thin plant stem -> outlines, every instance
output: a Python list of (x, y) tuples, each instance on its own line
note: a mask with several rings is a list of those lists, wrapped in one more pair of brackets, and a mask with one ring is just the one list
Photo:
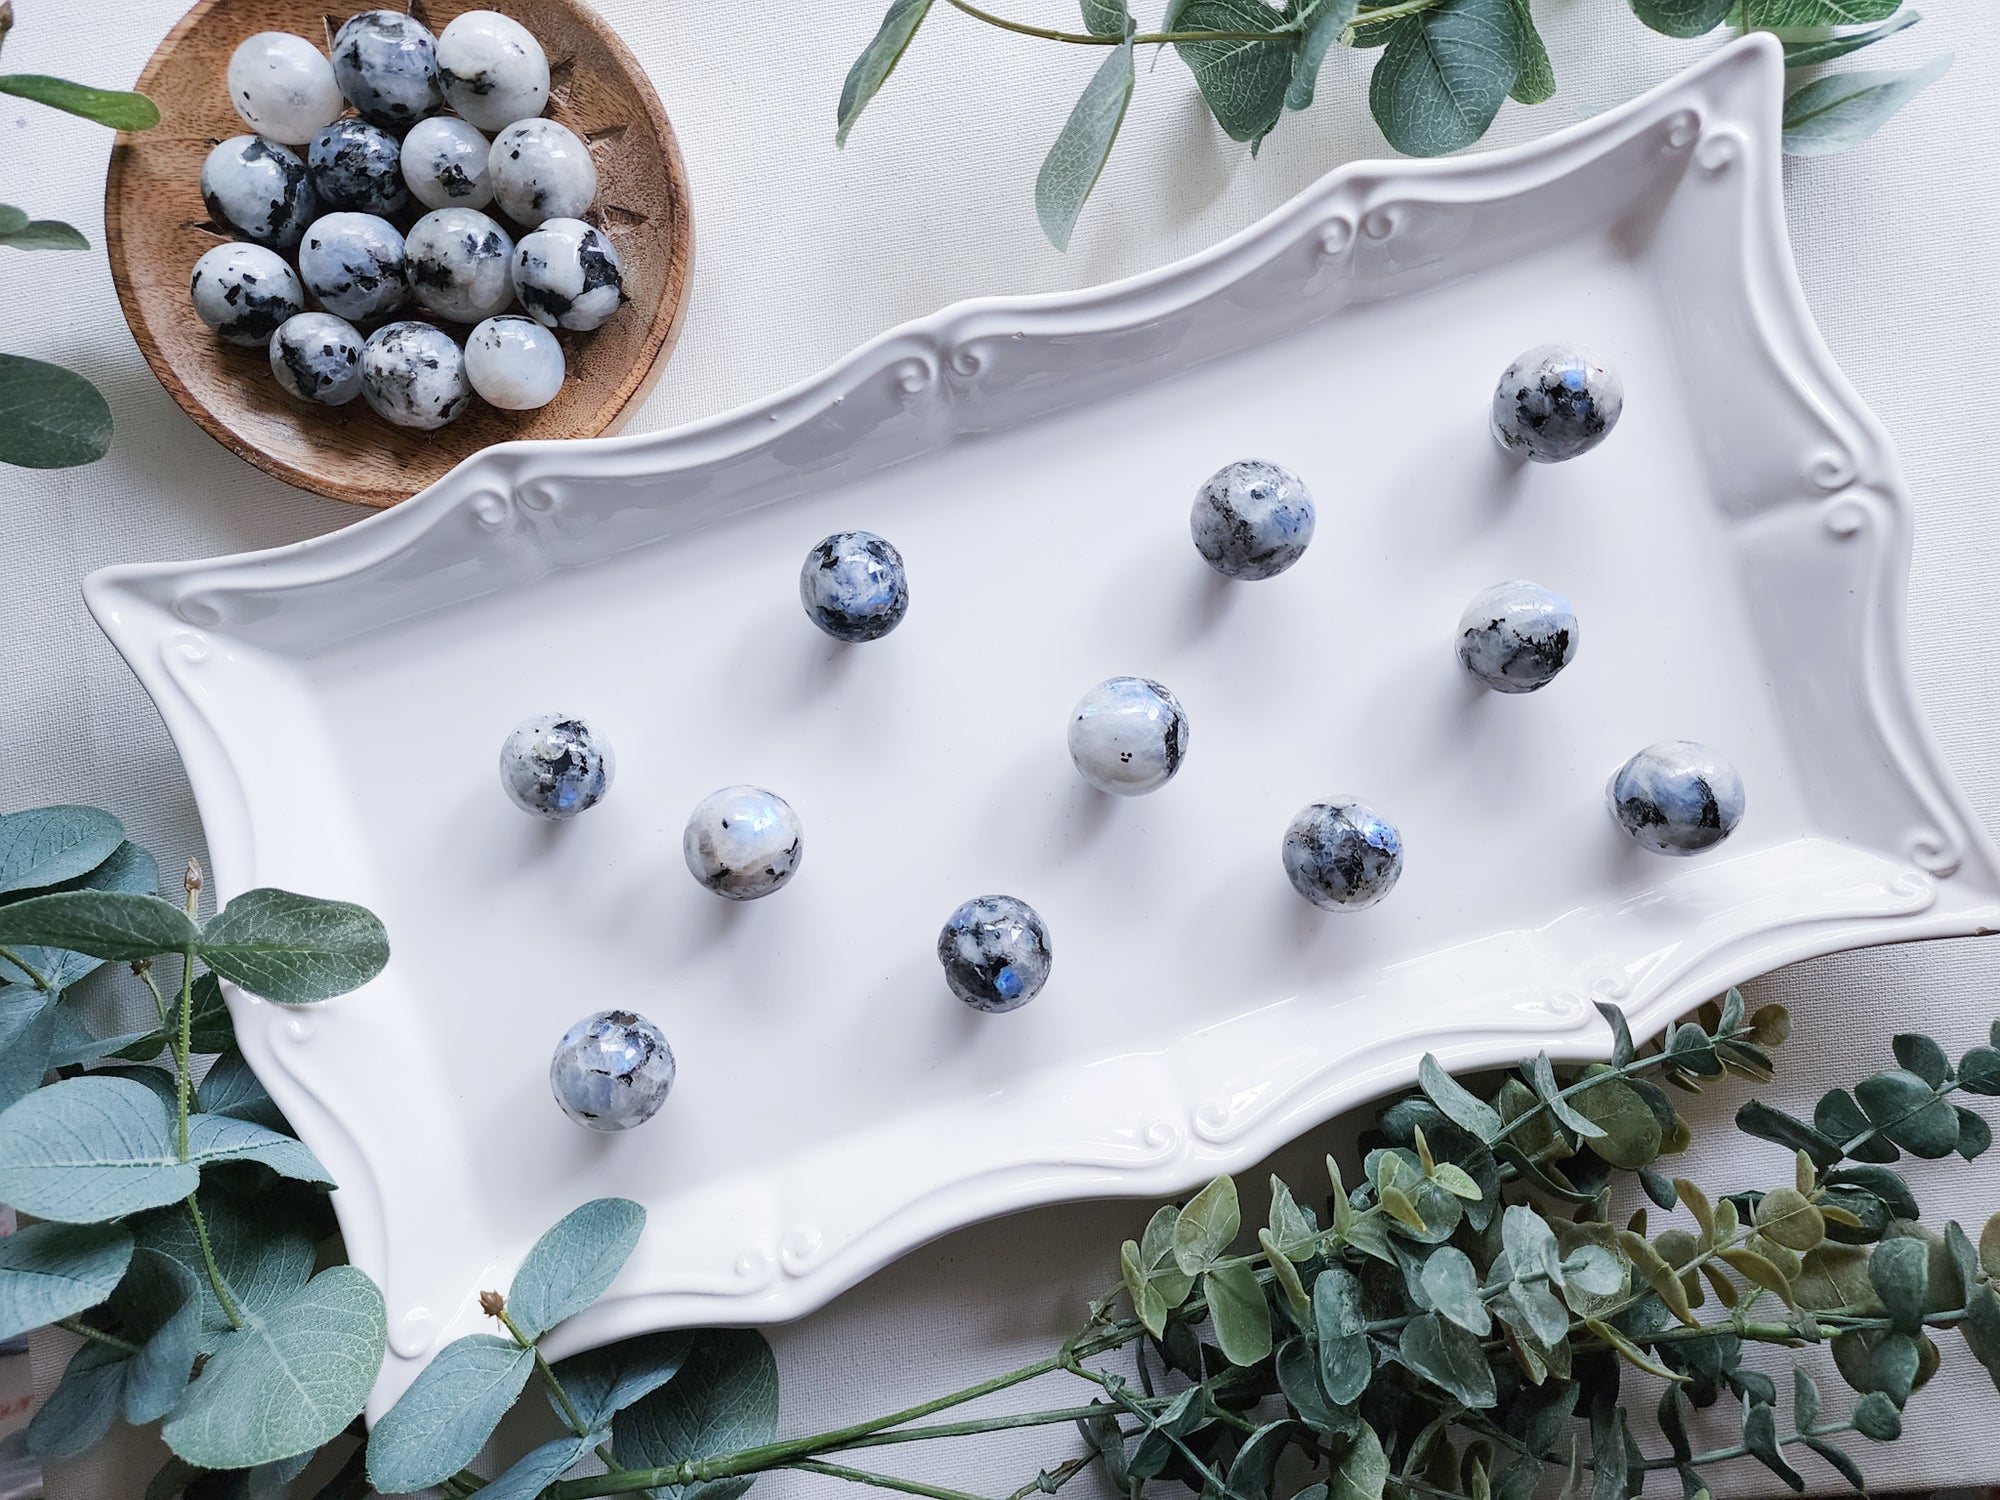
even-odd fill
[(197, 1193), (190, 1193), (183, 1201), (190, 1215), (210, 1285), (232, 1328), (239, 1330), (245, 1325), (241, 1311), (220, 1272), (204, 1217), (199, 1206)]
[(158, 1019), (163, 1029), (168, 1023), (169, 1013), (166, 1000), (152, 973), (151, 960), (147, 959), (133, 965), (133, 971), (145, 984), (155, 1002)]
[[(1102, 1404), (1032, 1412), (920, 1427), (903, 1427), (870, 1434), (825, 1451), (840, 1451), (981, 1434), (998, 1431), (1068, 1423), (1103, 1414), (1106, 1409)], [(1138, 1405), (1159, 1408), (1168, 1404), (1168, 1398), (1135, 1398)]]
[(934, 1500), (984, 1500), (967, 1492), (812, 1459), (802, 1459), (780, 1466), (792, 1469)]
[[(1119, 36), (1064, 31), (1011, 20), (980, 8), (966, 0), (946, 0), (955, 8), (973, 18), (1003, 30), (1044, 40), (1087, 46), (1117, 46), (1125, 39)], [(1136, 34), (1132, 39), (1135, 44), (1214, 42), (1286, 42), (1296, 34), (1292, 27), (1278, 27), (1268, 31), (1191, 31)], [(1423, 0), (1427, 4), (1436, 0)]]
[[(192, 1088), (190, 1064), (192, 1021), (192, 992), (195, 957), (191, 947), (183, 956), (183, 971), (180, 988), (178, 1026), (173, 1045), (173, 1052), (176, 1068), (176, 1112), (179, 1161), (185, 1163), (189, 1156), (189, 1118)], [(190, 860), (185, 881), (186, 892), (185, 909), (191, 921), (195, 919), (202, 881), (198, 866)]]
[(1059, 1489), (1102, 1457), (1101, 1450), (1094, 1449), (1086, 1454), (1067, 1460), (1011, 1493), (1006, 1500), (1026, 1500), (1033, 1495), (1051, 1493)]
[(24, 959), (12, 948), (0, 946), (0, 960), (5, 960), (26, 975), (34, 986), (45, 993), (51, 993), (55, 990), (52, 981)]
[(117, 1349), (127, 1354), (138, 1354), (140, 1346), (123, 1338), (95, 1328), (82, 1322), (77, 1317), (66, 1317), (58, 1320), (55, 1325), (89, 1340)]

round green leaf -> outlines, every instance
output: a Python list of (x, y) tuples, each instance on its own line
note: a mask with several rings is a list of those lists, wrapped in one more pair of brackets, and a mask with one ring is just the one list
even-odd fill
[(1234, 1262), (1208, 1271), (1205, 1285), (1210, 1314), (1218, 1345), (1227, 1359), (1236, 1366), (1254, 1366), (1270, 1354), (1272, 1347), (1272, 1325), (1269, 1305), (1250, 1262)]
[(106, 400), (86, 378), (58, 365), (14, 355), (0, 353), (0, 462), (28, 468), (53, 469), (81, 466), (96, 461), (108, 451), (112, 434), (112, 416)]
[(1755, 1217), (1758, 1230), (1767, 1239), (1787, 1248), (1802, 1252), (1813, 1249), (1825, 1238), (1826, 1226), (1820, 1211), (1796, 1188), (1787, 1186), (1768, 1192), (1758, 1204)]
[(1606, 1077), (1570, 1097), (1572, 1107), (1601, 1130), (1602, 1135), (1585, 1139), (1588, 1149), (1615, 1167), (1634, 1172), (1652, 1162), (1660, 1153), (1662, 1134), (1658, 1119), (1643, 1098), (1622, 1080)]
[(86, 874), (107, 859), (123, 840), (123, 829), (118, 819), (106, 812), (86, 806), (57, 805), (0, 816), (0, 893), (55, 885)]
[(374, 979), (389, 959), (389, 941), (380, 921), (366, 909), (350, 903), (316, 899), (269, 887), (245, 892), (229, 902), (200, 932), (198, 954), (213, 970), (253, 994), (283, 1005), (307, 1004), (346, 993)]
[(133, 1236), (123, 1227), (110, 1224), (76, 1225), (46, 1223), (33, 1225), (0, 1239), (0, 1342), (98, 1305), (112, 1294), (129, 1265), (133, 1251)]
[(1370, 77), (1370, 110), (1391, 145), (1405, 154), (1421, 157), (1442, 155), (1474, 144), (1491, 124), (1516, 81), (1516, 20), (1511, 0), (1446, 0), (1438, 6), (1393, 22), (1387, 47)]
[[(613, 1424), (613, 1450), (623, 1467), (663, 1467), (685, 1460), (706, 1458), (769, 1442), (775, 1437), (778, 1415), (778, 1374), (769, 1346), (755, 1330), (705, 1330), (695, 1334), (693, 1346), (677, 1377), (619, 1414)], [(734, 1500), (750, 1487), (754, 1476), (738, 1476), (684, 1486), (664, 1486), (652, 1492), (662, 1500)]]
[(367, 1472), (373, 1487), (387, 1494), (405, 1493), (432, 1487), (472, 1461), (521, 1392), (533, 1367), (533, 1349), (497, 1335), (476, 1334), (453, 1341), (437, 1354), (388, 1412), (377, 1421), (367, 1443)]
[(676, 1377), (692, 1345), (693, 1334), (685, 1331), (670, 1331), (627, 1339), (565, 1359), (555, 1366), (556, 1375), (587, 1426), (598, 1428), (607, 1426), (616, 1413)]
[(386, 1317), (383, 1296), (366, 1274), (351, 1265), (329, 1268), (221, 1343), (161, 1431), (169, 1447), (186, 1461), (211, 1469), (244, 1468), (277, 1461), (319, 1447), (340, 1433), (361, 1410), (378, 1373), (386, 1345)]
[[(1281, 34), (1268, 41), (1189, 42), (1175, 44), (1178, 55), (1189, 68), (1204, 99), (1225, 133), (1235, 140), (1257, 142), (1273, 128), (1283, 111), (1292, 79), (1296, 42), (1290, 34)], [(1274, 32), (1283, 24), (1283, 14), (1258, 0), (1186, 0), (1174, 10), (1174, 30), (1185, 31)]]
[(507, 1312), (526, 1337), (536, 1338), (568, 1317), (584, 1310), (604, 1292), (635, 1248), (646, 1222), (645, 1208), (630, 1200), (606, 1197), (586, 1203), (566, 1215), (534, 1244), (516, 1274), (507, 1297)]
[(186, 1197), (198, 1181), (197, 1169), (178, 1160), (173, 1141), (173, 1121), (167, 1106), (151, 1090), (127, 1079), (85, 1076), (56, 1083), (29, 1094), (0, 1115), (0, 1199), (40, 1218), (70, 1223), (101, 1222)]

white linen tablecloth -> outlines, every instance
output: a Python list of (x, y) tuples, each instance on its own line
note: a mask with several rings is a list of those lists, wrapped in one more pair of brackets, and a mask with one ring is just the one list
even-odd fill
[[(1180, 63), (1143, 64), (1124, 134), (1066, 256), (1044, 243), (1030, 201), (1037, 167), (1097, 55), (1007, 35), (939, 7), (843, 153), (832, 146), (835, 103), (846, 68), (877, 23), (883, 0), (797, 0), (765, 7), (705, 0), (598, 0), (655, 80), (687, 157), (698, 227), (695, 287), (678, 352), (630, 430), (659, 428), (726, 409), (808, 374), (884, 328), (966, 296), (1077, 287), (1152, 267), (1234, 233), (1340, 162), (1385, 152), (1364, 105), (1369, 53), (1330, 56), (1312, 112), (1288, 116), (1254, 161), (1207, 118)], [(1949, 759), (1989, 826), (2000, 824), (2000, 612), (1995, 391), (2000, 388), (2000, 242), (1991, 225), (2000, 187), (1992, 93), (2000, 36), (1980, 6), (1946, 7), (1852, 66), (1906, 65), (1955, 48), (1956, 66), (1856, 155), (1789, 166), (1786, 185), (1795, 252), (1810, 302), (1839, 360), (1898, 440), (1920, 512), (1909, 613), (1919, 692)], [(74, 256), (0, 254), (5, 348), (78, 367), (108, 393), (118, 426), (111, 457), (87, 469), (46, 474), (0, 468), (1, 808), (84, 800), (114, 808), (169, 869), (203, 845), (184, 774), (153, 708), (84, 612), (77, 584), (104, 563), (211, 555), (294, 541), (358, 520), (359, 512), (270, 480), (207, 439), (156, 384), (121, 321), (101, 250)], [(961, 1232), (917, 1252), (802, 1323), (775, 1330), (788, 1432), (810, 1431), (897, 1407), (1048, 1354), (1115, 1274), (1116, 1243), (1144, 1221), (1143, 1205), (1105, 1202), (1039, 1211)], [(1963, 941), (1848, 955), (1782, 972), (1756, 988), (1793, 1006), (1802, 1024), (1770, 1096), (1804, 1111), (1826, 1086), (1887, 1062), (1876, 1048), (1905, 1022), (1935, 1032), (1953, 1053), (1981, 1038), (2000, 1003), (2000, 945)], [(1521, 141), (1618, 103), (1719, 44), (1654, 38), (1617, 5), (1544, 0), (1536, 6), (1561, 82), (1557, 99), (1534, 110), (1507, 105), (1488, 143)], [(2000, 1482), (2000, 1397), (1949, 1335), (1943, 1375), (1915, 1399), (1905, 1440), (1859, 1455), (1881, 1488)], [(186, 0), (19, 0), (6, 68), (128, 86)], [(8, 99), (0, 100), (0, 200), (77, 223), (99, 245), (107, 131)], [(878, 1451), (873, 1463), (983, 1494), (1003, 1494), (1076, 1449), (1060, 1427), (920, 1451)], [(1738, 1138), (1726, 1123), (1740, 1089), (1702, 1106), (1694, 1176), (1760, 1186), (1784, 1173), (1781, 1154)], [(137, 1495), (159, 1452), (127, 1437), (50, 1477), (60, 1499)], [(1943, 1172), (1915, 1165), (1928, 1206), (1977, 1227), (2000, 1202), (1998, 1157)], [(998, 0), (1018, 18), (1074, 26), (1068, 0)], [(768, 1500), (838, 1487), (833, 1481), (786, 1474), (759, 1485)], [(1005, 1398), (1042, 1406), (1080, 1399), (1062, 1387)], [(1766, 1493), (1774, 1482), (1752, 1470), (1731, 1489)], [(1841, 1488), (1829, 1470), (1813, 1468), (1814, 1488)], [(50, 1359), (36, 1373), (45, 1391), (61, 1372)], [(1316, 1150), (1289, 1153), (1303, 1180)]]

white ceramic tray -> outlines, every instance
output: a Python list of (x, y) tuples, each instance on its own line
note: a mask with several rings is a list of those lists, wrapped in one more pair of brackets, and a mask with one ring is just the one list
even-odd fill
[[(1649, 96), (1531, 146), (1463, 160), (1349, 166), (1225, 244), (1152, 274), (1076, 294), (969, 302), (884, 335), (815, 379), (739, 413), (652, 437), (491, 449), (397, 510), (304, 545), (208, 563), (107, 569), (87, 582), (89, 605), (160, 705), (197, 791), (222, 895), (264, 883), (365, 902), (386, 920), (396, 956), (366, 990), (305, 1013), (230, 997), (256, 1071), (334, 1175), (350, 1255), (387, 1290), (393, 1351), (372, 1405), (379, 1412), (563, 1210), (605, 1192), (646, 1202), (651, 1227), (609, 1298), (555, 1336), (565, 1351), (653, 1327), (794, 1318), (930, 1236), (1050, 1199), (1179, 1191), (1407, 1078), (1426, 1048), (1461, 1066), (1603, 1047), (1592, 998), (1619, 999), (1642, 1032), (1744, 977), (1837, 948), (2000, 927), (2000, 868), (1913, 709), (1902, 626), (1911, 509), (1883, 433), (1830, 362), (1795, 285), (1780, 209), (1778, 48), (1753, 37)], [(1627, 411), (1610, 441), (1578, 462), (1526, 470), (1503, 458), (1485, 429), (1492, 382), (1518, 350), (1555, 337), (1593, 344), (1624, 373)], [(1605, 778), (1634, 749), (1673, 736), (1722, 746), (1746, 777), (1749, 816), (1722, 850), (1680, 862), (1641, 853), (1606, 818)], [(655, 1122), (610, 1139), (571, 1126), (548, 1097), (548, 1052), (573, 1019), (615, 1003), (654, 1016), (680, 1054), (680, 1086)], [(1219, 464), (1249, 455), (1296, 468), (1320, 499), (1320, 533), (1300, 565), (1274, 582), (1224, 585), (1188, 543), (1191, 492)], [(1192, 714), (1190, 759), (1164, 793), (1123, 803), (1089, 791), (1066, 760), (1065, 714), (1084, 687), (1118, 672), (1167, 681)], [(779, 897), (738, 907), (698, 889), (681, 867), (680, 826), (701, 795), (737, 780), (780, 788), (805, 820), (803, 871)], [(1548, 691), (1514, 699), (1472, 690), (1453, 661), (1453, 623), (1476, 589), (1516, 576), (1566, 592), (1583, 621), (1579, 659)], [(1402, 824), (1408, 870), (1390, 900), (1363, 914), (1322, 914), (1289, 891), (1277, 847), (1295, 809), (1337, 791), (1365, 795)], [(974, 1015), (948, 996), (931, 950), (958, 900), (997, 889), (1032, 900), (1053, 929), (1055, 975), (1036, 1003), (1008, 1017)], [(562, 828), (523, 818), (500, 794), (496, 748), (516, 719), (548, 707), (592, 716), (616, 743), (619, 775), (607, 805)], [(804, 620), (794, 579), (810, 544), (848, 526), (887, 534), (909, 560), (914, 606), (896, 634), (859, 649), (834, 646)]]

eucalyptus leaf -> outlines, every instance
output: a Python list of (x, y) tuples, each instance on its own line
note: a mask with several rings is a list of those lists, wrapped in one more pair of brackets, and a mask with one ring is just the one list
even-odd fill
[[(242, 1311), (259, 1317), (284, 1302), (307, 1283), (315, 1265), (314, 1233), (293, 1214), (282, 1211), (282, 1202), (272, 1193), (261, 1194), (252, 1207), (211, 1188), (204, 1188), (199, 1198), (217, 1268), (232, 1299)], [(203, 1299), (202, 1320), (206, 1350), (213, 1350), (231, 1324), (209, 1285), (201, 1247), (185, 1205), (175, 1204), (132, 1221), (137, 1246), (170, 1256), (195, 1275)]]
[(569, 1435), (541, 1444), (524, 1455), (477, 1492), (482, 1500), (532, 1500), (576, 1463), (602, 1438), (595, 1433), (582, 1436)]
[(133, 1237), (127, 1229), (114, 1224), (75, 1225), (42, 1222), (0, 1238), (0, 1343), (102, 1303), (116, 1288), (133, 1256)]
[[(0, 894), (55, 885), (83, 876), (107, 859), (123, 840), (123, 829), (117, 817), (88, 806), (58, 805), (0, 815)], [(27, 225), (24, 217), (22, 224), (6, 230), (11, 235)]]
[(205, 1468), (243, 1468), (268, 1463), (317, 1448), (339, 1434), (360, 1411), (378, 1374), (386, 1346), (386, 1317), (383, 1296), (366, 1274), (351, 1265), (330, 1267), (223, 1341), (160, 1431), (172, 1452)]
[(683, 1330), (634, 1337), (577, 1355), (556, 1364), (555, 1373), (586, 1425), (594, 1429), (607, 1426), (616, 1413), (675, 1378), (687, 1356), (695, 1335)]
[(90, 247), (88, 239), (70, 224), (55, 220), (34, 220), (13, 231), (0, 234), (0, 246), (23, 251), (87, 251)]
[(1516, 23), (1513, 0), (1444, 0), (1439, 6), (1393, 21), (1386, 49), (1371, 75), (1369, 98), (1372, 114), (1392, 146), (1406, 154), (1421, 157), (1441, 155), (1470, 146), (1485, 132), (1514, 85), (1518, 73)]
[(0, 907), (0, 946), (32, 945), (68, 949), (102, 960), (135, 961), (192, 949), (199, 933), (183, 910), (155, 895), (115, 890), (72, 890), (29, 897)]
[(1634, 1172), (1658, 1157), (1663, 1136), (1656, 1116), (1640, 1095), (1623, 1081), (1607, 1074), (1598, 1078), (1571, 1098), (1575, 1111), (1597, 1127), (1599, 1134), (1585, 1141), (1591, 1151), (1615, 1167)]
[(223, 1115), (200, 1113), (189, 1117), (189, 1159), (200, 1166), (227, 1161), (254, 1161), (288, 1178), (332, 1186), (333, 1179), (307, 1147), (297, 1140), (247, 1120)]
[[(769, 1346), (755, 1330), (706, 1330), (696, 1333), (693, 1346), (676, 1378), (618, 1414), (613, 1424), (613, 1451), (625, 1467), (660, 1467), (767, 1443), (775, 1436), (778, 1413), (778, 1374)], [(651, 1492), (665, 1500), (731, 1500), (748, 1489), (754, 1476), (738, 1476), (679, 1486), (663, 1486)]]
[(125, 1079), (85, 1076), (59, 1082), (31, 1093), (0, 1114), (0, 1199), (40, 1218), (72, 1223), (101, 1222), (186, 1197), (198, 1183), (198, 1169), (179, 1161), (173, 1143), (173, 1121), (165, 1104), (147, 1088)]
[(1872, 1392), (1862, 1395), (1854, 1408), (1852, 1419), (1855, 1429), (1871, 1441), (1881, 1442), (1892, 1441), (1901, 1435), (1902, 1425), (1901, 1414), (1894, 1402), (1880, 1392)]
[(1327, 1397), (1338, 1406), (1351, 1405), (1367, 1387), (1373, 1369), (1372, 1354), (1364, 1331), (1366, 1324), (1360, 1283), (1347, 1268), (1336, 1265), (1322, 1271), (1313, 1284), (1312, 1295), (1322, 1383)]
[(1899, 1066), (1918, 1077), (1931, 1088), (1938, 1088), (1944, 1084), (1949, 1070), (1948, 1060), (1942, 1048), (1932, 1037), (1919, 1033), (1898, 1033), (1891, 1038), (1892, 1052)]
[(279, 1004), (298, 1005), (327, 999), (354, 990), (374, 978), (386, 964), (391, 950), (381, 922), (366, 909), (350, 903), (317, 899), (277, 889), (261, 888), (241, 893), (209, 920), (199, 935), (199, 956), (213, 970), (250, 993)]
[(1805, 1446), (1836, 1470), (1856, 1492), (1865, 1494), (1869, 1491), (1866, 1479), (1858, 1465), (1846, 1452), (1823, 1439), (1806, 1434), (1801, 1440)]
[(128, 1363), (126, 1353), (104, 1343), (87, 1341), (72, 1356), (56, 1389), (45, 1399), (25, 1430), (26, 1452), (43, 1459), (70, 1459), (95, 1446), (117, 1419)]
[(1792, 1250), (1803, 1252), (1815, 1248), (1825, 1237), (1825, 1221), (1818, 1208), (1794, 1187), (1786, 1186), (1767, 1193), (1758, 1205), (1755, 1217), (1758, 1230), (1767, 1239)]
[[(158, 869), (152, 854), (128, 841), (119, 844), (101, 863), (82, 875), (63, 882), (44, 894), (88, 890), (151, 894), (158, 888)], [(36, 968), (55, 990), (63, 990), (96, 970), (104, 960), (61, 947), (12, 944), (0, 940), (0, 945), (9, 947), (24, 961)], [(0, 981), (26, 980), (27, 976), (4, 960), (0, 960)]]
[(0, 76), (0, 92), (36, 102), (118, 130), (145, 130), (159, 124), (160, 112), (150, 99), (140, 93), (99, 89), (44, 75), (10, 74)]
[(1962, 1107), (1953, 1107), (1958, 1126), (1958, 1135), (1954, 1145), (1955, 1152), (1967, 1161), (1974, 1160), (1990, 1148), (1992, 1141), (1991, 1127), (1981, 1115)]
[(434, 1486), (473, 1460), (523, 1389), (534, 1364), (534, 1349), (498, 1335), (474, 1334), (450, 1342), (427, 1364), (388, 1412), (376, 1421), (367, 1441), (367, 1473), (375, 1488), (390, 1495), (411, 1492)]
[[(1531, 106), (1545, 102), (1555, 94), (1556, 80), (1551, 59), (1533, 18), (1529, 0), (1512, 0), (1515, 22), (1517, 74), (1509, 95), (1518, 103)], [(1621, 1065), (1630, 1058), (1628, 1036), (1625, 1056), (1613, 1056), (1614, 1065)]]
[(201, 1081), (199, 1091), (201, 1110), (204, 1115), (248, 1121), (273, 1131), (288, 1131), (284, 1116), (262, 1085), (239, 1050), (232, 1043), (216, 1059)]
[(1273, 1344), (1270, 1308), (1251, 1264), (1240, 1261), (1213, 1268), (1205, 1277), (1207, 1300), (1217, 1342), (1225, 1357), (1235, 1366), (1257, 1365), (1270, 1354)]
[(1782, 142), (1785, 153), (1801, 157), (1842, 153), (1868, 139), (1900, 108), (1950, 68), (1953, 54), (1945, 53), (1916, 68), (1905, 70), (1842, 73), (1816, 79), (1789, 93), (1784, 105)]
[(1491, 1317), (1481, 1296), (1479, 1274), (1470, 1258), (1454, 1246), (1441, 1246), (1424, 1261), (1421, 1273), (1423, 1286), (1434, 1309), (1455, 1324), (1483, 1338), (1491, 1331)]
[(1295, 43), (1290, 33), (1282, 33), (1283, 14), (1258, 0), (1187, 0), (1174, 9), (1173, 27), (1178, 31), (1271, 32), (1274, 39), (1175, 43), (1177, 53), (1190, 70), (1205, 102), (1226, 134), (1234, 140), (1256, 143), (1268, 134), (1283, 113), (1292, 80)]
[(1490, 1143), (1499, 1136), (1503, 1123), (1497, 1110), (1473, 1094), (1450, 1075), (1432, 1054), (1426, 1053), (1419, 1062), (1418, 1083), (1424, 1094), (1446, 1118), (1483, 1142)]
[(112, 416), (106, 400), (86, 378), (58, 365), (0, 352), (0, 463), (35, 469), (61, 469), (93, 463), (108, 451), (112, 434)]
[(1796, 1150), (1803, 1150), (1821, 1169), (1830, 1168), (1840, 1161), (1842, 1153), (1839, 1145), (1812, 1127), (1757, 1098), (1747, 1100), (1738, 1108), (1735, 1118), (1738, 1128), (1748, 1134)]
[[(26, 226), (31, 220), (27, 212), (16, 206), (7, 204), (0, 204), (0, 235), (12, 233)], [(0, 816), (0, 827), (4, 827), (4, 816)], [(4, 861), (0, 861), (0, 868), (4, 868)]]
[(1826, 1182), (1833, 1185), (1860, 1188), (1883, 1200), (1895, 1218), (1914, 1220), (1920, 1217), (1919, 1206), (1905, 1179), (1898, 1173), (1885, 1166), (1870, 1164), (1839, 1167), (1826, 1174)]
[(1299, 42), (1285, 99), (1285, 106), (1298, 111), (1310, 107), (1314, 100), (1317, 77), (1326, 54), (1354, 19), (1359, 0), (1287, 0), (1286, 15), (1299, 30)]
[(1870, 1282), (1897, 1330), (1911, 1334), (1921, 1327), (1929, 1288), (1929, 1249), (1922, 1240), (1914, 1238), (1896, 1238), (1878, 1244), (1869, 1261)]
[(1755, 22), (1761, 28), (1784, 30), (1873, 23), (1891, 17), (1900, 7), (1903, 0), (1755, 0)]
[(516, 1273), (507, 1297), (507, 1312), (526, 1338), (535, 1338), (592, 1304), (606, 1290), (635, 1248), (646, 1223), (646, 1210), (634, 1201), (620, 1198), (601, 1198), (585, 1203), (565, 1216), (533, 1245)]
[(1898, 1146), (1922, 1158), (1932, 1159), (1950, 1154), (1958, 1138), (1958, 1123), (1952, 1109), (1922, 1077), (1898, 1067), (1871, 1075), (1855, 1085), (1854, 1094), (1859, 1105), (1879, 1131)]
[(58, 1022), (57, 1002), (53, 993), (44, 993), (29, 985), (0, 985), (0, 1112), (40, 1087), (51, 1066)]
[(1035, 192), (1037, 214), (1046, 236), (1058, 250), (1067, 250), (1078, 217), (1109, 156), (1129, 104), (1134, 84), (1133, 45), (1128, 39), (1112, 49), (1094, 73), (1058, 135), (1039, 171)]
[(1502, 1215), (1502, 1240), (1515, 1278), (1524, 1280), (1539, 1273), (1559, 1287), (1564, 1279), (1560, 1250), (1552, 1229), (1533, 1208), (1519, 1204), (1507, 1206)]
[(1192, 1275), (1204, 1269), (1225, 1252), (1240, 1230), (1241, 1219), (1237, 1191), (1231, 1178), (1224, 1176), (1212, 1180), (1180, 1210), (1174, 1226), (1173, 1252), (1176, 1263), (1183, 1272)]
[(1722, 23), (1739, 0), (1631, 0), (1633, 12), (1642, 23), (1652, 30), (1671, 37), (1686, 39), (1704, 35)]
[(144, 1303), (122, 1322), (126, 1338), (144, 1338), (139, 1352), (130, 1359), (122, 1393), (123, 1416), (138, 1426), (162, 1418), (180, 1402), (188, 1386), (191, 1371), (202, 1344), (202, 1289), (195, 1273), (177, 1260), (150, 1249), (136, 1252), (132, 1274), (119, 1299)]
[(1959, 1067), (1959, 1081), (1962, 1088), (1971, 1093), (1990, 1096), (2000, 1094), (2000, 1050), (1990, 1046), (1979, 1046), (1971, 1049), (1962, 1057)]
[(843, 146), (856, 120), (891, 74), (930, 9), (931, 0), (892, 0), (881, 24), (846, 76), (838, 103), (835, 145)]
[(1126, 0), (1080, 0), (1081, 13), (1086, 29), (1094, 35), (1124, 38), (1133, 28), (1133, 20)]
[[(1324, 1500), (1382, 1500), (1391, 1469), (1379, 1437), (1371, 1426), (1362, 1424), (1334, 1467), (1325, 1489)], [(1294, 1500), (1306, 1500), (1311, 1491), (1303, 1491)]]
[(1779, 1446), (1774, 1411), (1770, 1405), (1753, 1403), (1744, 1408), (1743, 1431), (1744, 1445), (1754, 1457), (1795, 1492), (1803, 1492), (1806, 1487), (1804, 1478), (1785, 1460)]
[(1498, 1399), (1493, 1372), (1475, 1335), (1433, 1313), (1422, 1313), (1411, 1320), (1403, 1329), (1397, 1348), (1401, 1360), (1411, 1370), (1442, 1389), (1466, 1407), (1479, 1411), (1494, 1406)]

